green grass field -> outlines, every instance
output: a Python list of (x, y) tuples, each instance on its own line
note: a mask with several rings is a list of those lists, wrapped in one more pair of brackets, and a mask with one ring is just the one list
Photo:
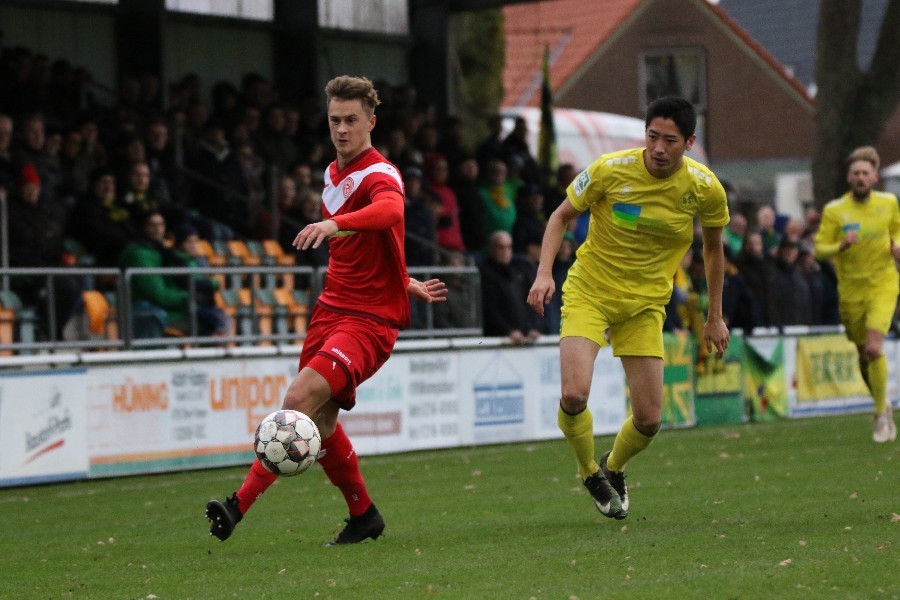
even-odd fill
[[(318, 467), (297, 478), (280, 480), (262, 497), (226, 543), (210, 537), (203, 511), (206, 500), (233, 492), (243, 478), (244, 467), (0, 490), (0, 599), (138, 599), (183, 600), (325, 598), (356, 599), (437, 598), (457, 599), (738, 598), (900, 598), (900, 443), (877, 446), (870, 441), (870, 416), (852, 415), (776, 423), (666, 431), (629, 466), (630, 518), (617, 522), (600, 516), (575, 474), (574, 461), (564, 440), (363, 458), (363, 472), (389, 527), (378, 541), (347, 547), (323, 548), (339, 529), (346, 510), (342, 499)], [(597, 456), (612, 440), (600, 437)]]

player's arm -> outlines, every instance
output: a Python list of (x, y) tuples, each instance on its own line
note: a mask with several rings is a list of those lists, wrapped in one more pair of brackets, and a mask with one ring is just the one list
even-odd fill
[(723, 318), (722, 303), (725, 263), (722, 238), (723, 227), (707, 227), (702, 227), (704, 265), (708, 291), (708, 305), (707, 318), (704, 327), (704, 339), (707, 350), (711, 352), (714, 346), (719, 355), (723, 354), (727, 348), (729, 340), (729, 332)]
[(849, 240), (842, 236), (841, 224), (833, 215), (833, 213), (826, 209), (823, 213), (819, 228), (815, 237), (815, 254), (818, 259), (823, 260), (827, 259), (843, 251), (852, 244), (854, 240)]
[(544, 315), (544, 305), (550, 302), (555, 291), (555, 285), (552, 275), (552, 266), (561, 244), (565, 232), (570, 221), (578, 217), (582, 212), (575, 208), (568, 197), (553, 212), (548, 220), (542, 240), (540, 260), (535, 280), (528, 294), (527, 303), (540, 315)]
[(340, 231), (374, 231), (388, 229), (402, 222), (404, 214), (404, 201), (403, 196), (399, 191), (389, 188), (382, 188), (373, 193), (371, 203), (361, 209), (308, 225), (298, 233), (293, 242), (293, 246), (298, 249), (318, 248), (326, 238)]
[(895, 196), (892, 206), (892, 215), (891, 222), (889, 226), (889, 231), (891, 242), (891, 250), (895, 260), (900, 260), (900, 207)]

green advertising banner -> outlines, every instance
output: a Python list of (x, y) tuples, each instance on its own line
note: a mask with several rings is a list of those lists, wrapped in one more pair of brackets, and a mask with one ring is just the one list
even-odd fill
[(670, 427), (688, 427), (696, 424), (696, 420), (694, 404), (694, 367), (696, 352), (696, 344), (693, 337), (687, 333), (665, 333), (664, 338), (664, 385), (662, 403), (662, 425)]
[(744, 341), (741, 335), (733, 335), (730, 339), (728, 348), (722, 357), (717, 357), (715, 353), (710, 354), (696, 364), (696, 379), (695, 384), (696, 394), (695, 407), (698, 425), (714, 424), (737, 424), (747, 420), (743, 391), (744, 391), (743, 365), (744, 357)]
[(788, 400), (784, 361), (784, 339), (773, 339), (762, 342), (756, 347), (750, 344), (744, 344), (744, 395), (748, 399), (752, 420), (758, 422), (770, 421), (788, 417)]

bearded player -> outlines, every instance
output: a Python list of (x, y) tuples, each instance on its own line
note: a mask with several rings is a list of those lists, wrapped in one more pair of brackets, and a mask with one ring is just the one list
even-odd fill
[[(380, 103), (375, 89), (368, 79), (343, 75), (330, 81), (325, 88), (331, 139), (336, 149), (337, 159), (328, 166), (323, 193), (323, 220), (303, 227), (292, 243), (299, 250), (318, 247), (329, 238), (329, 261), (325, 287), (315, 306), (300, 357), (299, 370), (285, 394), (282, 408), (296, 410), (313, 417), (324, 440), (318, 461), (331, 482), (343, 493), (349, 512), (345, 527), (329, 545), (350, 544), (380, 537), (385, 527), (384, 519), (369, 496), (352, 443), (338, 421), (339, 411), (353, 409), (357, 386), (372, 376), (389, 358), (400, 330), (410, 324), (410, 298), (430, 303), (446, 300), (446, 285), (437, 279), (421, 282), (407, 276), (404, 252), (404, 189), (400, 172), (372, 146), (371, 134), (376, 122), (375, 109)], [(225, 541), (255, 501), (278, 478), (255, 459), (241, 487), (226, 501), (210, 500), (205, 513), (211, 524), (210, 534)]]
[(870, 146), (856, 148), (847, 158), (847, 180), (850, 190), (825, 206), (816, 240), (816, 254), (819, 259), (833, 258), (838, 280), (839, 312), (848, 338), (857, 346), (861, 373), (874, 400), (873, 442), (880, 443), (895, 441), (897, 433), (890, 404), (887, 400), (888, 365), (884, 353), (884, 340), (893, 319), (898, 297), (898, 273), (894, 260), (900, 260), (900, 211), (896, 195), (875, 190), (880, 162), (876, 149)]

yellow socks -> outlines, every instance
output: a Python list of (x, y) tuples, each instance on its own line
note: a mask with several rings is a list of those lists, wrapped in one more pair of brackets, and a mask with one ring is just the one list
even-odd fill
[(614, 441), (613, 448), (607, 460), (607, 468), (611, 471), (619, 472), (624, 470), (626, 463), (634, 456), (645, 449), (653, 440), (655, 436), (647, 436), (639, 431), (635, 426), (631, 417), (629, 417), (622, 426)]
[(569, 415), (559, 406), (558, 411), (558, 425), (575, 453), (580, 477), (584, 479), (597, 472), (599, 466), (594, 457), (595, 450), (594, 445), (593, 422), (592, 414), (588, 408), (576, 415)]
[(875, 405), (875, 414), (881, 414), (884, 410), (886, 406), (886, 398), (888, 374), (888, 369), (886, 359), (884, 355), (869, 360), (867, 369), (868, 381)]

